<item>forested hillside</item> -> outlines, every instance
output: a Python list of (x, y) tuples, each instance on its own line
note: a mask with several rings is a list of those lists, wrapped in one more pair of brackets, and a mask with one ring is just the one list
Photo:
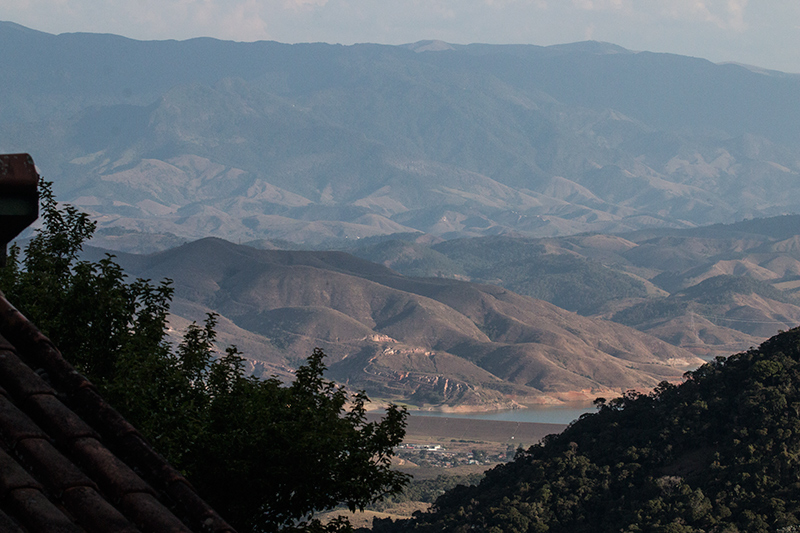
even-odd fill
[(682, 385), (662, 384), (649, 394), (629, 393), (612, 401), (598, 399), (598, 413), (584, 415), (561, 434), (549, 436), (540, 444), (519, 453), (513, 462), (495, 468), (476, 486), (455, 488), (438, 499), (432, 511), (407, 522), (376, 524), (375, 532), (427, 532), (480, 530), (495, 533), (534, 532), (737, 532), (796, 531), (800, 518), (800, 328), (776, 335), (756, 349), (713, 361), (694, 371)]

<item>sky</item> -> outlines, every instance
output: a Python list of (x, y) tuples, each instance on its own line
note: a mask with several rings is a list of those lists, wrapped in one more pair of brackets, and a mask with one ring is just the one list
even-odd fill
[(611, 42), (629, 49), (672, 53), (705, 58), (715, 62), (734, 62), (800, 74), (800, 1), (796, 0), (1, 0), (0, 19), (50, 33), (80, 32), (111, 33), (142, 40), (185, 39), (202, 36), (237, 41), (273, 40), (288, 43), (306, 42), (402, 44), (432, 39), (461, 44), (476, 43), (549, 45), (588, 40)]

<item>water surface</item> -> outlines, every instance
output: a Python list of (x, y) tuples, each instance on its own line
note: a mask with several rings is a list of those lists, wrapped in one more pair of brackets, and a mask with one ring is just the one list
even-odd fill
[(590, 404), (570, 404), (572, 405), (548, 406), (540, 406), (522, 409), (467, 413), (448, 413), (429, 411), (408, 411), (413, 416), (423, 416), (478, 419), (504, 421), (567, 424), (579, 418), (581, 414), (596, 412), (596, 408)]

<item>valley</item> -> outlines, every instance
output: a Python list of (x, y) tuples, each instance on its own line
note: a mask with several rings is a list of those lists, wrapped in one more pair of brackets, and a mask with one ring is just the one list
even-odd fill
[(142, 42), (111, 35), (45, 33), (0, 21), (0, 44), (19, 53), (0, 57), (0, 96), (0, 152), (30, 152), (61, 200), (89, 213), (98, 226), (86, 257), (113, 250), (130, 276), (174, 280), (173, 336), (211, 312), (219, 314), (219, 345), (236, 344), (247, 356), (253, 375), (288, 378), (315, 346), (326, 350), (329, 376), (378, 398), (454, 410), (495, 409), (586, 400), (676, 380), (705, 360), (746, 349), (800, 322), (798, 229), (797, 158), (800, 77), (681, 56), (633, 51), (600, 41), (553, 46), (457, 45), (424, 41), (400, 46), (257, 43), (205, 40)]
[[(46, 414), (61, 402), (80, 417), (123, 416), (124, 443), (149, 441), (177, 469), (167, 484), (141, 493), (183, 503), (181, 471), (239, 531), (308, 530), (353, 531), (335, 519), (349, 507), (352, 523), (375, 533), (460, 531), (517, 532), (780, 532), (800, 531), (800, 111), (800, 75), (673, 54), (637, 51), (598, 40), (548, 46), (414, 42), (401, 45), (250, 42), (211, 39), (141, 41), (111, 34), (43, 32), (0, 20), (0, 100), (0, 153), (30, 153), (40, 176), (40, 221), (20, 236), (25, 255), (12, 248), (0, 282), (77, 369), (49, 374), (32, 359), (23, 361), (43, 384), (36, 394), (7, 389), (7, 415), (27, 402)], [(31, 422), (9, 414), (1, 445), (12, 465), (38, 477), (52, 465), (27, 460), (31, 441), (64, 451), (78, 440), (29, 437)], [(727, 2), (728, 18), (699, 2), (673, 10), (668, 28), (678, 28), (681, 9), (744, 42), (756, 4)], [(579, 413), (569, 421), (486, 420), (480, 417), (555, 408)], [(72, 510), (76, 492), (59, 486), (36, 487), (58, 512)], [(579, 9), (611, 18), (636, 9), (618, 2), (583, 2)], [(8, 495), (1, 519), (47, 521)], [(85, 373), (74, 396), (49, 391), (51, 378), (77, 381)], [(300, 13), (335, 7), (324, 1), (289, 6)], [(118, 488), (102, 484), (78, 488), (110, 495)]]
[[(213, 312), (219, 314), (220, 344), (235, 343), (247, 356), (253, 374), (288, 376), (312, 349), (320, 346), (328, 355), (328, 376), (377, 399), (448, 411), (479, 411), (592, 400), (600, 395), (614, 397), (629, 389), (647, 391), (663, 380), (675, 382), (705, 360), (745, 350), (780, 330), (800, 323), (800, 309), (793, 282), (800, 275), (800, 253), (796, 245), (797, 216), (789, 216), (683, 230), (655, 230), (616, 235), (589, 234), (557, 238), (490, 237), (424, 242), (400, 234), (343, 251), (279, 250), (280, 243), (258, 242), (262, 249), (209, 238), (148, 255), (116, 253), (129, 275), (151, 279), (172, 278), (176, 290), (172, 322), (176, 330)], [(103, 250), (89, 249), (86, 257), (101, 258)]]

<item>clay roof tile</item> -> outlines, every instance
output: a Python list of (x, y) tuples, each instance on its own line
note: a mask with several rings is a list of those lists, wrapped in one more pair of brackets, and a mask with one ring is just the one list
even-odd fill
[(102, 398), (93, 385), (63, 358), (57, 348), (6, 300), (0, 292), (0, 531), (34, 533), (89, 532), (158, 533), (181, 532), (236, 533), (200, 496), (188, 481), (156, 452), (138, 431)]
[(96, 491), (87, 487), (75, 487), (64, 492), (63, 498), (64, 504), (78, 523), (89, 533), (103, 533), (107, 532), (122, 533), (141, 533), (141, 530), (134, 526), (127, 518)]
[(47, 394), (31, 395), (23, 404), (27, 414), (53, 439), (66, 445), (78, 439), (89, 437), (99, 438), (98, 433), (53, 395)]
[(5, 499), (11, 491), (23, 488), (42, 490), (42, 485), (31, 476), (20, 464), (4, 451), (0, 449), (0, 500)]
[(30, 533), (86, 533), (84, 529), (79, 526), (59, 508), (40, 490), (27, 488), (22, 488), (11, 491), (4, 501), (3, 509), (8, 509), (10, 515)]

